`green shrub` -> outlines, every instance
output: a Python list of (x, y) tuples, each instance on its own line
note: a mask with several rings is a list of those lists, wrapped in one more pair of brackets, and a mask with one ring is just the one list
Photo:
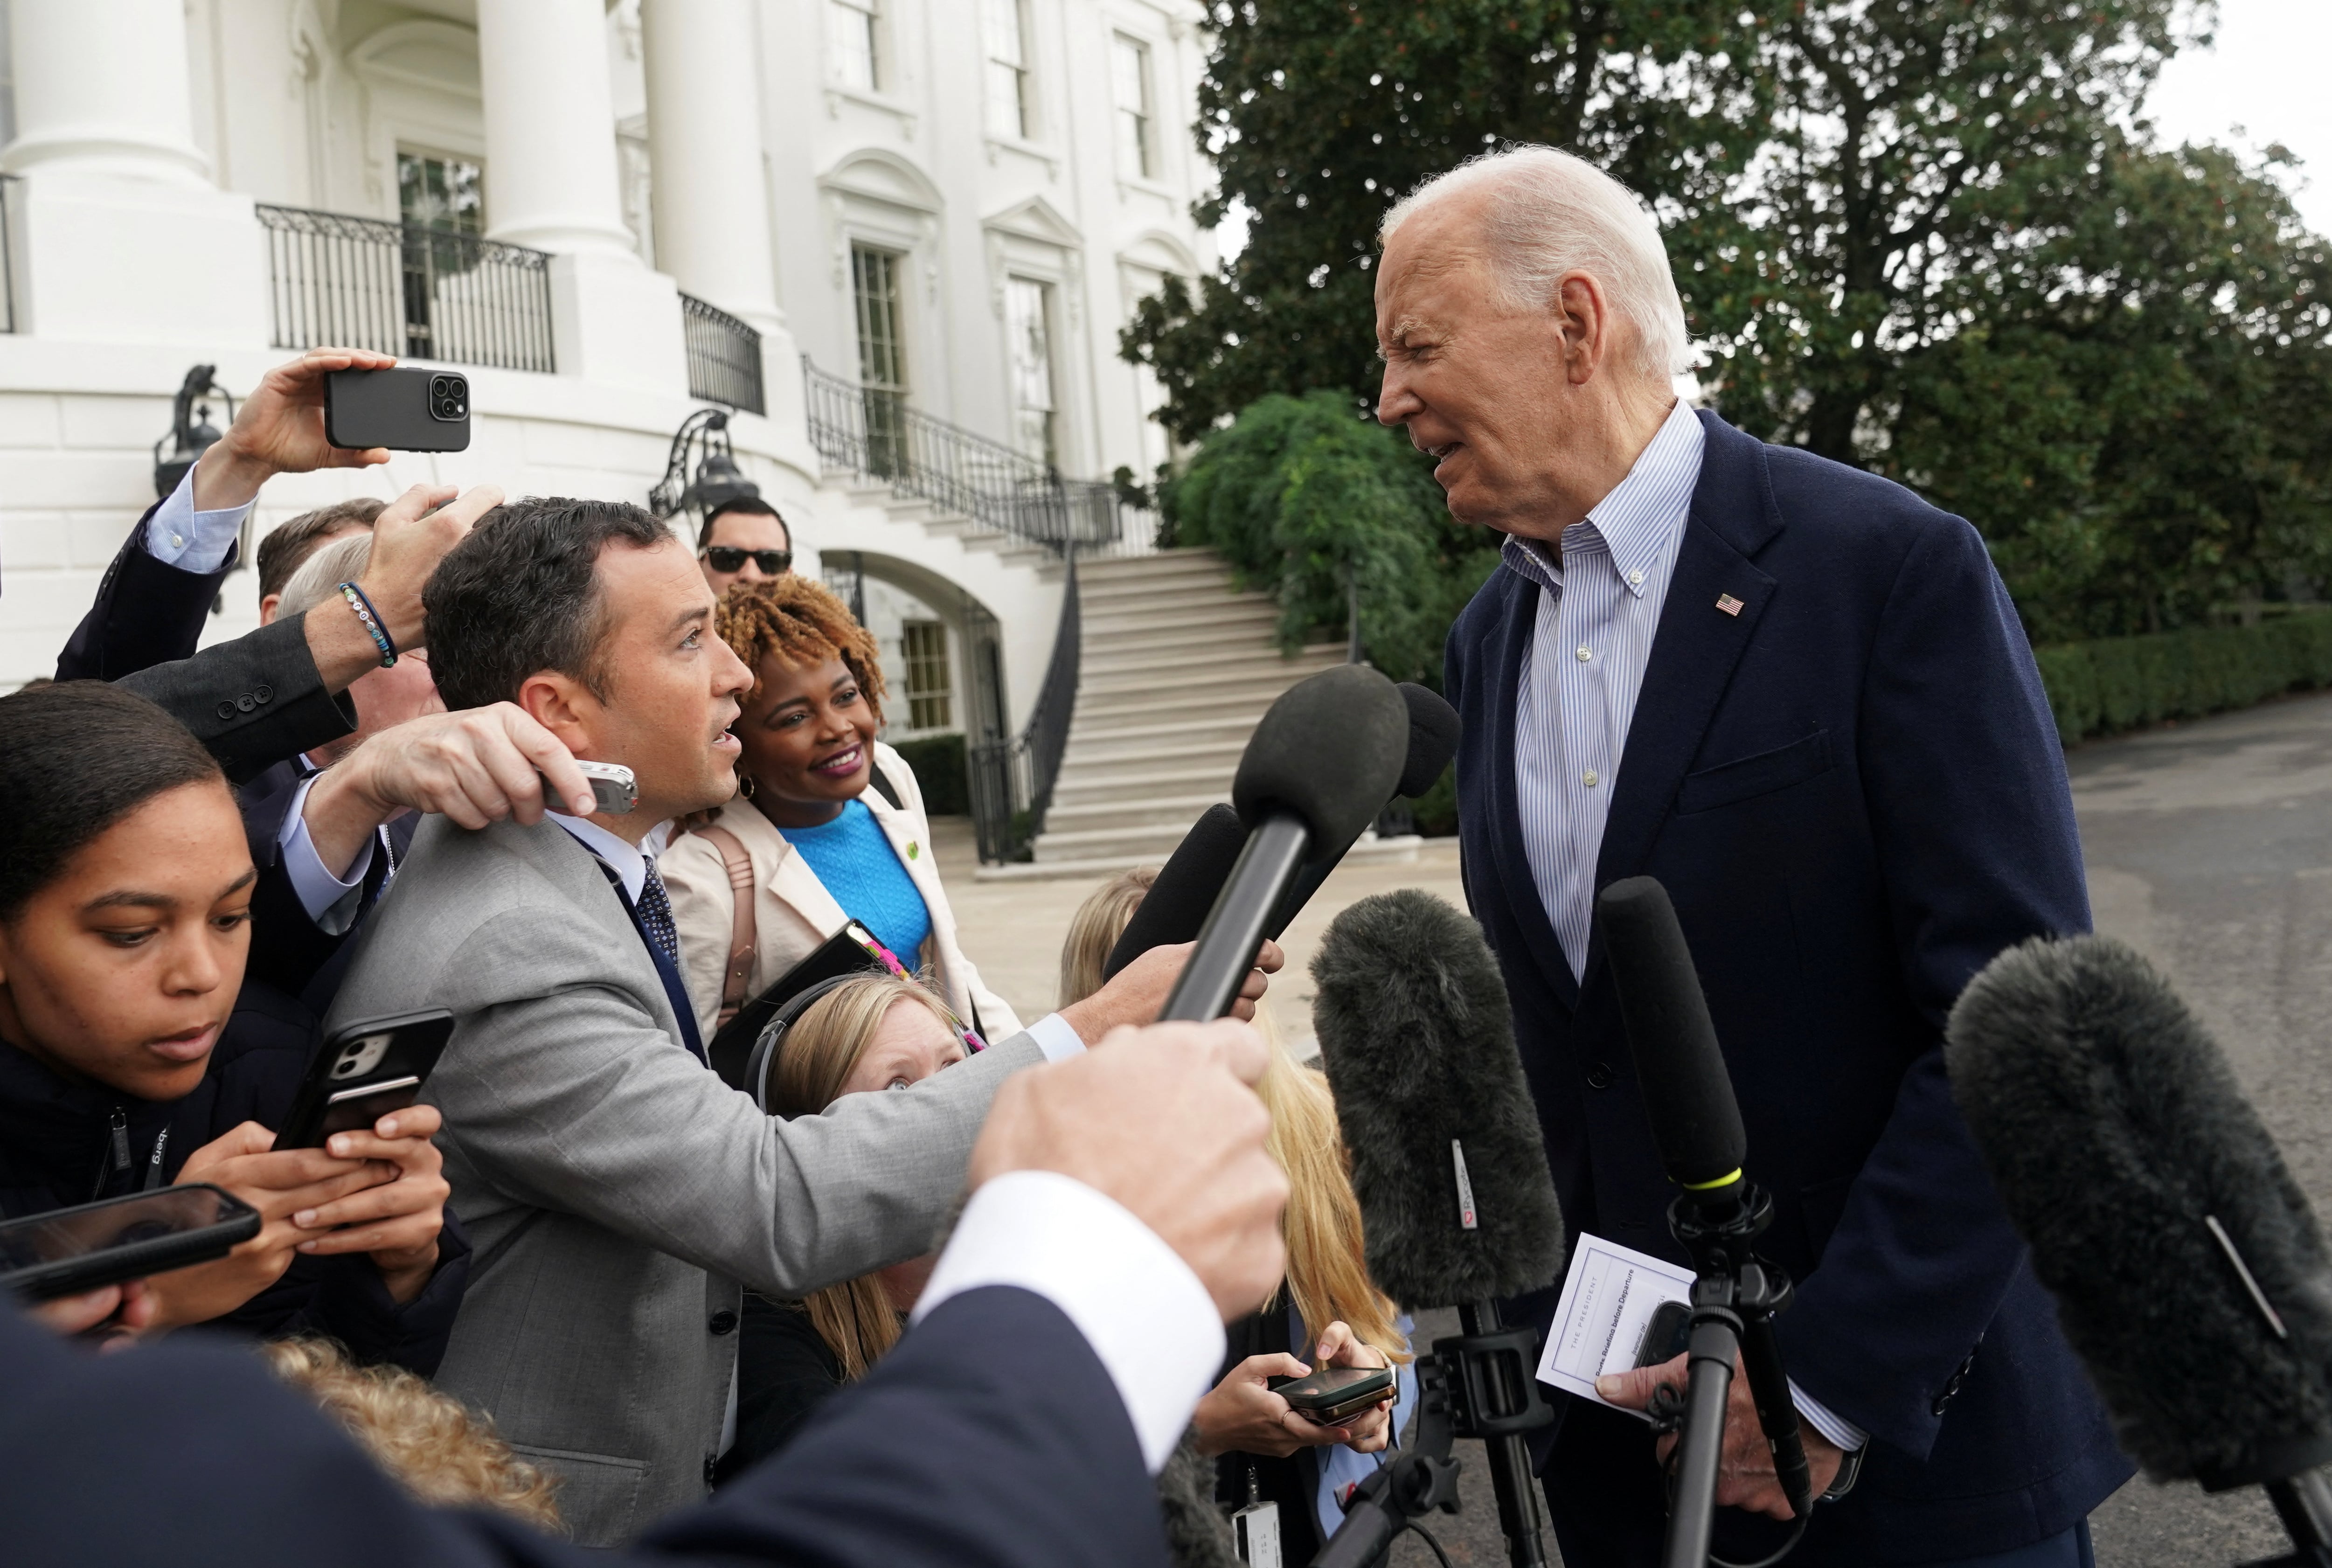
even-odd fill
[(961, 732), (890, 742), (914, 771), (929, 817), (969, 815), (970, 810), (965, 738)]
[(2280, 693), (2332, 685), (2332, 614), (2303, 609), (2249, 626), (2198, 628), (2150, 636), (2108, 638), (2037, 648), (2036, 658), (2061, 739), (2068, 744), (2088, 737), (2247, 706)]

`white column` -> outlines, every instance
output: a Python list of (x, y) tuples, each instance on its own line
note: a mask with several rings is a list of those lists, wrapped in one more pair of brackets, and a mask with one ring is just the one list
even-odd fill
[(681, 288), (746, 320), (766, 334), (782, 330), (782, 313), (776, 301), (751, 0), (642, 0), (649, 148), (652, 165), (655, 252), (659, 266), (674, 274)]
[(644, 390), (685, 394), (686, 368), (677, 293), (670, 279), (640, 263), (623, 221), (604, 8), (599, 0), (476, 0), (486, 151), (486, 203), (489, 237), (551, 253), (553, 330), (559, 373)]
[(8, 18), (15, 95), (16, 138), (0, 156), (0, 167), (15, 174), (45, 167), (201, 186), (208, 184), (209, 167), (192, 138), (186, 33), (181, 0), (14, 0)]
[(18, 134), (0, 155), (0, 171), (24, 176), (9, 193), (19, 330), (44, 339), (196, 346), (206, 356), (226, 349), (262, 349), (269, 339), (267, 256), (250, 196), (219, 191), (192, 136), (188, 50), (182, 0), (14, 0), (7, 9)]

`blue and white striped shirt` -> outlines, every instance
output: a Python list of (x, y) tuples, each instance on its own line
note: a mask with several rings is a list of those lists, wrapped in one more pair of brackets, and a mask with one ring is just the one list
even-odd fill
[[(1701, 471), (1706, 437), (1695, 412), (1680, 399), (1626, 476), (1583, 520), (1563, 531), (1560, 559), (1550, 559), (1542, 544), (1509, 535), (1503, 547), (1503, 565), (1541, 588), (1532, 642), (1518, 684), (1515, 759), (1522, 833), (1534, 882), (1575, 977), (1582, 980), (1589, 948), (1597, 865), (1613, 786)], [(1864, 1446), (1868, 1436), (1791, 1382), (1799, 1410), (1830, 1441), (1848, 1450)]]
[(1680, 399), (1624, 479), (1579, 522), (1563, 530), (1559, 560), (1536, 541), (1509, 536), (1503, 548), (1504, 566), (1540, 587), (1532, 645), (1517, 686), (1515, 765), (1522, 835), (1535, 885), (1576, 979), (1582, 978), (1590, 940), (1595, 871), (1612, 788), (1702, 464), (1705, 434), (1693, 410)]

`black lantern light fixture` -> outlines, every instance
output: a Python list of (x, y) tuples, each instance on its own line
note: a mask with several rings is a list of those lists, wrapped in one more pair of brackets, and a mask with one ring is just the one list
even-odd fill
[(205, 449), (221, 438), (221, 431), (210, 423), (211, 409), (207, 399), (214, 397), (225, 401), (229, 424), (234, 416), (235, 400), (215, 379), (215, 365), (199, 363), (189, 369), (174, 398), (172, 428), (154, 447), (155, 464), (153, 473), (158, 499), (168, 498)]
[[(673, 440), (664, 477), (649, 493), (649, 507), (661, 519), (669, 519), (684, 509), (695, 510), (701, 517), (709, 517), (734, 502), (760, 496), (759, 486), (743, 474), (735, 460), (728, 431), (730, 414), (726, 409), (707, 407), (696, 410), (681, 425)], [(691, 451), (697, 453), (693, 479), (689, 476)]]

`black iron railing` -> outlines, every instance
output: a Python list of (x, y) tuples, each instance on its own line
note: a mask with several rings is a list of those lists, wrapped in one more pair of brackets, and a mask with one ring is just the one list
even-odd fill
[(555, 370), (547, 253), (453, 231), (351, 215), (261, 205), (255, 209), (267, 234), (271, 265), (274, 347), (296, 349), (328, 345), (364, 348), (403, 357), (543, 372)]
[(1026, 728), (1017, 736), (997, 738), (994, 732), (967, 747), (967, 763), (972, 809), (981, 860), (994, 865), (1025, 859), (1042, 827), (1065, 752), (1078, 686), (1081, 657), (1081, 616), (1075, 550), (1072, 546), (1056, 641), (1040, 691)]
[(756, 328), (705, 301), (683, 292), (681, 297), (690, 393), (694, 397), (760, 415), (767, 414), (760, 335)]
[(821, 371), (804, 360), (808, 434), (825, 462), (967, 516), (1006, 534), (1062, 552), (1075, 547), (1100, 547), (1116, 542), (1122, 531), (1119, 498), (1109, 482), (1068, 481), (1048, 464), (914, 408), (899, 390), (863, 386)]

